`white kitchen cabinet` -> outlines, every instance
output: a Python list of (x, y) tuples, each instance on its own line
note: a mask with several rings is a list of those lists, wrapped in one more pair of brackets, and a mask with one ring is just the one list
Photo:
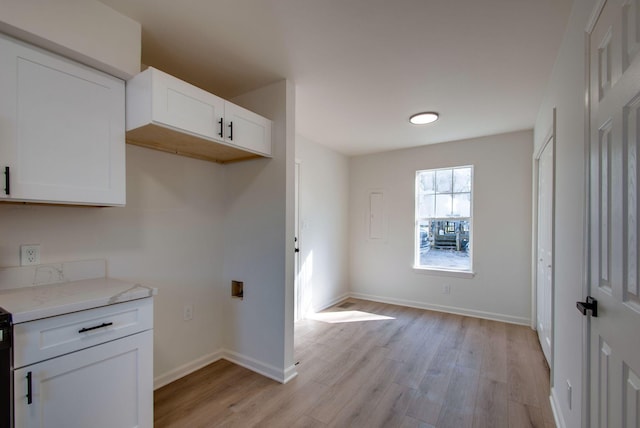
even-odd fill
[[(152, 360), (152, 331), (147, 331), (29, 366), (14, 371), (14, 399), (15, 427), (116, 428), (153, 427)], [(32, 388), (29, 394), (29, 382)]]
[(124, 81), (19, 41), (0, 35), (0, 174), (0, 200), (20, 202), (37, 202), (92, 205), (125, 205), (125, 154)]
[(267, 155), (271, 155), (271, 121), (259, 115), (244, 108), (227, 101), (225, 101), (225, 118), (226, 124), (225, 141), (251, 151)]
[(149, 428), (153, 426), (153, 302), (151, 297), (27, 322), (14, 325), (14, 427), (42, 427)]
[(127, 82), (126, 111), (127, 142), (147, 147), (202, 159), (224, 163), (254, 158), (271, 156), (271, 121), (263, 117), (161, 71), (151, 67)]

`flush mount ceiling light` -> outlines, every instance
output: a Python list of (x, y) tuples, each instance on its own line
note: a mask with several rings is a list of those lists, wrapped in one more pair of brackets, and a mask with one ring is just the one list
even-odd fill
[(439, 119), (439, 114), (435, 112), (425, 112), (412, 115), (409, 120), (413, 124), (419, 125), (426, 124), (434, 122)]

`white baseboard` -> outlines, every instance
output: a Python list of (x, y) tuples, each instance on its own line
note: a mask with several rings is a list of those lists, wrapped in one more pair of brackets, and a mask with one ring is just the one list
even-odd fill
[(549, 398), (555, 423), (558, 428), (566, 428), (566, 425), (562, 416), (561, 412), (556, 393), (554, 388), (551, 388), (551, 394)]
[(349, 296), (354, 298), (404, 306), (435, 311), (455, 314), (504, 322), (514, 324), (530, 326), (530, 319), (523, 317), (517, 317), (509, 315), (482, 311), (456, 307), (432, 304), (428, 303), (394, 298), (383, 296), (378, 296), (361, 293), (350, 293)]
[(194, 372), (218, 360), (223, 359), (246, 368), (250, 370), (284, 384), (288, 382), (297, 376), (296, 366), (293, 365), (284, 370), (278, 368), (261, 362), (257, 360), (226, 349), (222, 349), (199, 358), (193, 361), (178, 367), (164, 374), (154, 378), (154, 390), (162, 387)]
[(216, 351), (180, 366), (166, 373), (154, 378), (154, 390), (162, 387), (191, 373), (192, 373), (224, 357), (222, 351)]
[(286, 383), (298, 375), (294, 365), (283, 370), (274, 366), (267, 364), (253, 358), (225, 349), (226, 350), (221, 350), (222, 358), (269, 378), (281, 383)]
[(312, 309), (316, 312), (319, 312), (324, 310), (337, 304), (342, 302), (350, 297), (350, 293), (345, 293), (338, 297), (337, 297), (326, 303), (321, 305), (322, 306)]

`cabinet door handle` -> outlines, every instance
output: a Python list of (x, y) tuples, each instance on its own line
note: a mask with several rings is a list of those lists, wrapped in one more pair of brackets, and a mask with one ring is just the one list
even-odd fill
[(10, 168), (11, 167), (7, 166), (5, 168), (5, 193), (6, 195), (10, 195)]
[(234, 122), (230, 121), (228, 126), (229, 126), (230, 129), (229, 138), (232, 142), (233, 138), (233, 123)]
[(82, 333), (97, 329), (110, 326), (113, 325), (113, 322), (109, 322), (107, 323), (103, 323), (100, 325), (95, 326), (86, 328), (83, 328), (78, 331), (78, 333)]
[(223, 118), (220, 118), (220, 120), (218, 122), (220, 126), (219, 136), (222, 138), (223, 138)]
[(28, 405), (32, 404), (32, 373), (33, 372), (29, 371), (26, 376), (27, 382), (27, 392), (26, 396)]

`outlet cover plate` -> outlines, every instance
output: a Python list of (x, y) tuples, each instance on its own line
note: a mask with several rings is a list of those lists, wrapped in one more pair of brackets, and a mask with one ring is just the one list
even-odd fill
[(34, 244), (32, 245), (21, 245), (21, 266), (40, 265), (40, 245)]

